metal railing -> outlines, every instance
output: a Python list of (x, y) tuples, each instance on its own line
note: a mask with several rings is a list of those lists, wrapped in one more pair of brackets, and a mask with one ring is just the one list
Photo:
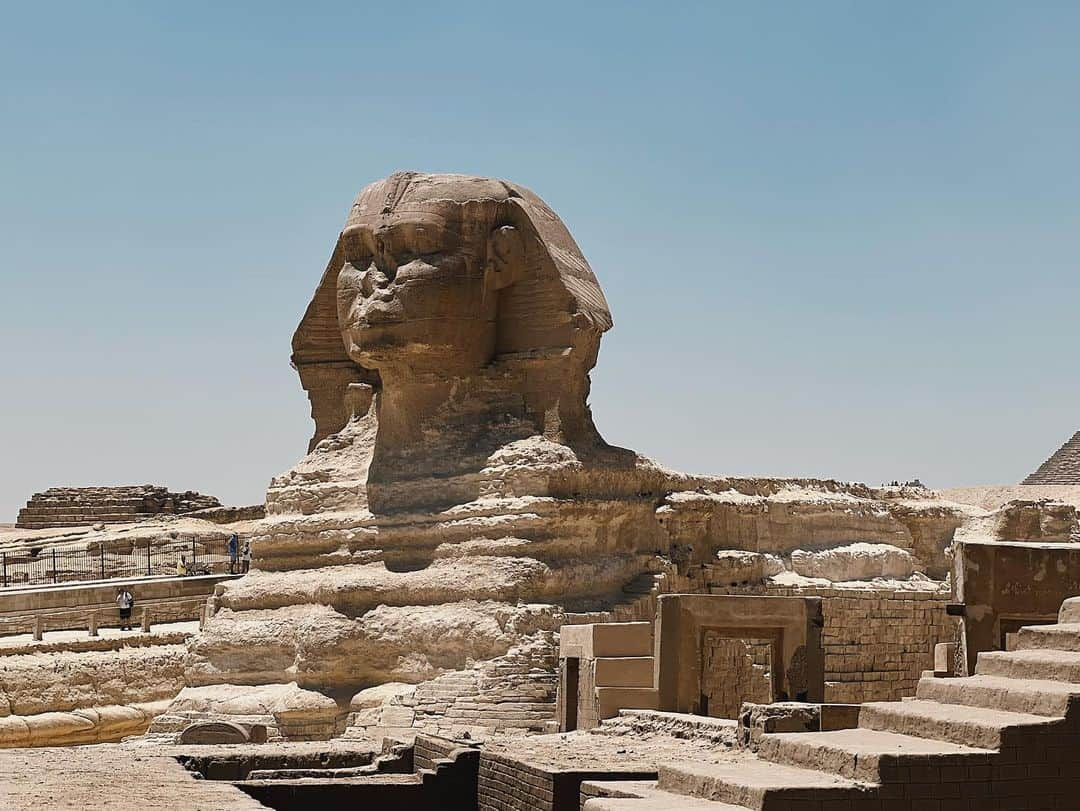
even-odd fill
[(230, 572), (230, 559), (226, 540), (193, 540), (173, 539), (136, 543), (127, 549), (112, 545), (30, 548), (0, 552), (0, 587), (54, 584), (84, 581), (151, 576), (176, 576), (181, 573), (177, 564), (184, 563), (184, 574), (217, 574)]

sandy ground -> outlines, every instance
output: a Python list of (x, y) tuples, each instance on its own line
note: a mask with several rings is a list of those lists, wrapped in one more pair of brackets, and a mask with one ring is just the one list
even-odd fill
[(988, 485), (980, 486), (950, 488), (936, 491), (943, 499), (963, 504), (968, 504), (988, 510), (996, 510), (1011, 500), (1021, 499), (1028, 500), (1049, 498), (1059, 500), (1080, 508), (1080, 486), (1068, 485)]
[(166, 754), (151, 754), (113, 746), (0, 750), (0, 807), (6, 811), (70, 809), (121, 811), (245, 811), (266, 808), (228, 783), (195, 779), (172, 757)]
[(133, 739), (126, 743), (60, 748), (19, 749), (0, 750), (0, 811), (71, 809), (119, 811), (247, 811), (266, 808), (227, 782), (196, 779), (176, 761), (176, 755), (218, 755), (225, 758), (248, 755), (319, 755), (329, 752), (379, 752), (380, 744), (374, 741), (331, 741), (278, 744), (217, 746), (167, 746)]
[(522, 737), (493, 738), (484, 745), (485, 750), (516, 758), (541, 767), (568, 770), (642, 771), (655, 770), (660, 763), (692, 760), (699, 762), (722, 762), (736, 758), (739, 754), (725, 745), (713, 745), (698, 739), (681, 739), (665, 734), (600, 734), (593, 732), (578, 732)]

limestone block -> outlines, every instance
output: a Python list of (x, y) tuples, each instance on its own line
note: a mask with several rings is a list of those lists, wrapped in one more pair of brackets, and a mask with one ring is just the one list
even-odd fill
[(415, 694), (416, 689), (415, 685), (397, 682), (389, 682), (362, 690), (354, 695), (350, 702), (350, 709), (355, 712), (368, 709), (377, 708), (389, 703), (401, 703), (403, 699), (411, 697)]
[(897, 579), (910, 577), (916, 570), (917, 561), (908, 551), (887, 544), (855, 543), (849, 545), (818, 551), (794, 550), (791, 557), (793, 571), (801, 576), (836, 581), (870, 580), (877, 577)]
[(28, 716), (48, 712), (77, 710), (82, 708), (142, 703), (171, 698), (183, 685), (185, 647), (180, 644), (119, 649), (115, 651), (55, 652), (0, 657), (0, 707), (6, 706), (11, 714)]

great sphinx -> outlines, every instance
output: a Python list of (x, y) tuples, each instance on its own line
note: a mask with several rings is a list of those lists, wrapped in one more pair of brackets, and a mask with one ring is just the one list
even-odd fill
[(517, 645), (557, 629), (564, 611), (603, 609), (621, 600), (626, 583), (671, 561), (673, 549), (704, 562), (724, 547), (782, 554), (807, 540), (821, 546), (871, 538), (926, 548), (928, 557), (939, 557), (956, 523), (907, 505), (896, 509), (877, 500), (869, 488), (828, 481), (740, 479), (683, 475), (602, 441), (588, 407), (589, 375), (612, 318), (596, 277), (561, 219), (532, 191), (510, 182), (476, 177), (403, 172), (369, 185), (357, 196), (292, 342), (292, 361), (310, 401), (315, 430), (306, 457), (270, 482), (266, 519), (254, 540), (254, 572), (218, 588), (202, 632), (189, 648), (186, 678), (190, 686), (291, 684), (339, 697), (386, 681), (416, 682), (505, 654)]

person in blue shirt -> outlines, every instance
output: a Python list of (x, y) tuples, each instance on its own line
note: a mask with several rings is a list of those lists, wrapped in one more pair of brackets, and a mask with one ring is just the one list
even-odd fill
[(229, 569), (230, 574), (235, 574), (239, 553), (239, 543), (238, 536), (234, 533), (229, 536), (228, 543), (228, 551), (230, 560)]

